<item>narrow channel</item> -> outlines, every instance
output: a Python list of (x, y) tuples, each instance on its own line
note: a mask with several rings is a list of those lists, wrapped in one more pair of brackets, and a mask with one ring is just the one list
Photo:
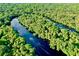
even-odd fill
[(42, 16), (45, 17), (49, 22), (53, 22), (54, 24), (52, 25), (56, 26), (61, 29), (66, 29), (70, 31), (70, 32), (74, 32), (79, 33), (76, 29), (70, 27), (61, 23), (57, 22), (54, 20), (53, 20), (50, 18), (46, 16)]
[(19, 23), (18, 18), (14, 18), (13, 20), (12, 18), (11, 25), (15, 31), (16, 31), (20, 34), (19, 35), (25, 38), (27, 43), (31, 44), (33, 48), (34, 46), (36, 54), (36, 55), (41, 56), (67, 56), (61, 51), (59, 51), (51, 49), (48, 42), (47, 41), (43, 41), (43, 39), (41, 39), (35, 36), (32, 36), (34, 35), (30, 32), (24, 27)]

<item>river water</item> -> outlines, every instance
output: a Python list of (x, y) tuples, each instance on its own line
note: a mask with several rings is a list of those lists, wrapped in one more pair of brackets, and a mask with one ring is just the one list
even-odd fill
[(79, 33), (76, 29), (70, 27), (64, 24), (57, 22), (53, 19), (53, 20), (50, 18), (46, 16), (44, 16), (48, 21), (49, 22), (53, 22), (54, 24), (52, 25), (56, 26), (61, 29), (66, 29), (70, 31), (70, 32), (74, 32)]
[(36, 55), (41, 56), (61, 56), (65, 55), (63, 52), (54, 50), (50, 48), (49, 43), (47, 41), (43, 41), (43, 39), (33, 36), (34, 35), (30, 32), (24, 27), (19, 23), (18, 18), (14, 18), (13, 20), (12, 18), (11, 25), (12, 26), (14, 30), (18, 32), (20, 36), (24, 37), (26, 39), (26, 43), (28, 43), (32, 45), (32, 47), (36, 48), (35, 49)]

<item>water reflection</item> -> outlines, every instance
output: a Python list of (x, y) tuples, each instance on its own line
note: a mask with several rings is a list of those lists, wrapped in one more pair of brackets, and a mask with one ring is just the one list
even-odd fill
[(24, 27), (20, 24), (17, 18), (15, 18), (11, 21), (11, 25), (14, 29), (15, 30), (19, 33), (19, 35), (25, 38), (27, 43), (29, 43), (35, 48), (36, 52), (37, 55), (42, 56), (59, 56), (66, 55), (60, 51), (57, 51), (50, 48), (48, 42), (47, 41), (43, 41), (43, 40), (32, 35), (34, 34), (31, 33)]
[(60, 28), (61, 29), (67, 29), (71, 32), (75, 32), (79, 33), (78, 31), (73, 28), (70, 27), (61, 23), (57, 22), (54, 20), (53, 20), (50, 18), (46, 16), (43, 16), (50, 22), (54, 22), (54, 25)]

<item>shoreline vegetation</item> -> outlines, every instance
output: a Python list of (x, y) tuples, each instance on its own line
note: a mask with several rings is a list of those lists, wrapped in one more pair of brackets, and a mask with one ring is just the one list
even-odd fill
[[(12, 19), (13, 18), (18, 16), (18, 18), (21, 24), (27, 28), (28, 28), (29, 31), (33, 32), (33, 35), (35, 35), (39, 37), (48, 41), (49, 41), (49, 44), (52, 49), (55, 49), (59, 51), (60, 50), (68, 56), (79, 56), (79, 33), (76, 33), (79, 32), (79, 4), (0, 4), (0, 48), (1, 46), (0, 50), (0, 54), (1, 56), (8, 55), (20, 56), (23, 55), (23, 56), (28, 55), (34, 55), (34, 48), (32, 48), (30, 44), (27, 44), (27, 42), (25, 42), (24, 38), (20, 37), (17, 32), (13, 30), (10, 23)], [(72, 28), (76, 30), (77, 32), (71, 32), (67, 29), (61, 29), (57, 26), (53, 25), (56, 23), (54, 22), (62, 23), (60, 24), (66, 25), (70, 28)], [(49, 22), (47, 18), (44, 17), (46, 16), (51, 19), (51, 22)], [(32, 51), (32, 52), (29, 51), (33, 50)], [(55, 22), (52, 21), (54, 20)], [(24, 50), (23, 48), (24, 46)], [(30, 49), (32, 50), (29, 50)]]

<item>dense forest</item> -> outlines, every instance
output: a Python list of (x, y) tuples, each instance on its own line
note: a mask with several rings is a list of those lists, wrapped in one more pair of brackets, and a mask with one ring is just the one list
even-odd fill
[[(10, 22), (13, 17), (16, 17), (16, 15), (13, 14), (13, 15), (10, 15), (11, 12), (12, 6), (9, 6), (9, 4), (5, 4), (3, 5), (3, 4), (0, 4), (0, 8), (1, 10), (0, 10), (0, 56), (32, 56), (32, 55), (35, 55), (35, 49), (34, 48), (32, 48), (31, 44), (27, 44), (27, 42), (26, 43), (24, 38), (19, 36), (19, 34), (16, 31), (13, 30), (13, 28), (11, 27)], [(15, 9), (13, 7), (14, 11), (13, 12), (17, 9)], [(14, 4), (13, 6), (15, 6)], [(6, 7), (8, 7), (6, 8)], [(7, 6), (6, 5), (7, 5)], [(10, 12), (10, 13), (9, 12)], [(10, 15), (10, 16), (9, 15)]]
[[(64, 53), (68, 56), (79, 56), (79, 7), (78, 9), (79, 5), (79, 4), (0, 4), (0, 48), (1, 46), (0, 51), (0, 55), (3, 56), (8, 55), (17, 56), (34, 55), (35, 55), (35, 49), (30, 45), (32, 44), (27, 44), (27, 43), (23, 37), (19, 36), (18, 32), (14, 31), (13, 28), (12, 28), (10, 23), (13, 18), (18, 17), (19, 21), (24, 27), (28, 28), (29, 31), (33, 33), (33, 35), (43, 39), (44, 40), (48, 41), (48, 42), (50, 46), (50, 48), (55, 49), (59, 51), (61, 50)], [(61, 28), (60, 28), (57, 26), (55, 26), (55, 23), (59, 23), (69, 28), (69, 29)], [(75, 30), (74, 32), (69, 30), (70, 29), (70, 28)]]

